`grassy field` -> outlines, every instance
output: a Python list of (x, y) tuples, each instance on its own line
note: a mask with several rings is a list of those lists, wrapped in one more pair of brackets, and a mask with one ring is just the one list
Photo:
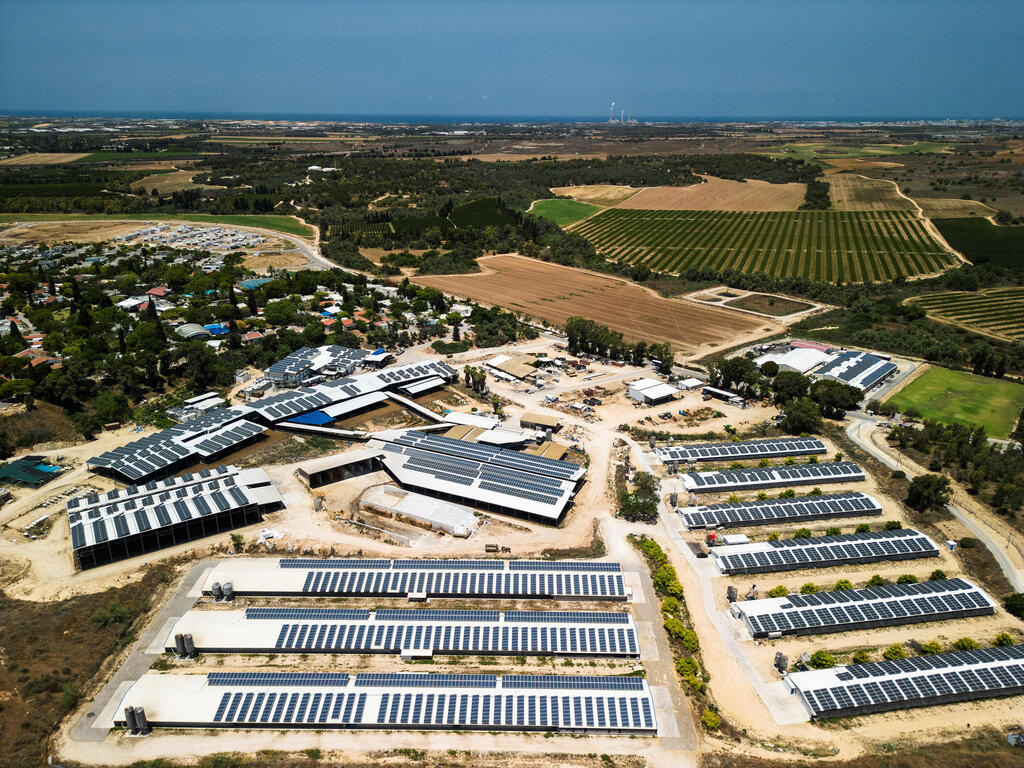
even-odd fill
[(809, 143), (789, 144), (768, 150), (767, 155), (796, 158), (811, 162), (850, 158), (869, 157), (896, 156), (910, 154), (921, 154), (942, 153), (950, 150), (950, 145), (934, 142), (916, 142), (908, 145), (894, 144), (873, 144), (856, 147), (850, 146), (829, 145), (824, 143)]
[(1024, 341), (1024, 287), (1015, 287), (976, 292), (953, 292), (929, 295), (911, 299), (913, 303), (925, 309), (927, 313), (963, 326), (1015, 341)]
[(551, 220), (559, 226), (564, 227), (577, 222), (601, 210), (599, 206), (573, 200), (561, 199), (545, 199), (535, 201), (530, 212), (538, 216)]
[(830, 187), (830, 195), (834, 209), (842, 211), (914, 210), (913, 202), (899, 194), (895, 185), (885, 180), (867, 178), (858, 174), (838, 173), (827, 176)]
[(187, 221), (262, 228), (302, 237), (313, 237), (313, 229), (290, 217), (277, 215), (223, 215), (201, 214), (161, 214), (157, 213), (143, 214), (66, 214), (56, 213), (44, 214), (22, 213), (0, 214), (0, 223), (42, 221), (123, 220), (158, 221)]
[(130, 162), (146, 160), (171, 160), (195, 158), (200, 156), (200, 152), (185, 150), (169, 150), (165, 151), (147, 152), (142, 151), (132, 152), (101, 151), (88, 154), (75, 160), (75, 163), (121, 162)]
[(708, 267), (828, 281), (869, 282), (937, 272), (952, 263), (952, 258), (930, 236), (916, 217), (906, 212), (739, 212), (630, 210), (615, 208), (601, 213), (573, 227), (572, 231), (589, 239), (606, 259), (646, 265), (657, 271), (678, 272), (690, 267)]
[(924, 373), (888, 399), (901, 410), (914, 406), (925, 418), (950, 423), (967, 423), (983, 426), (991, 437), (1006, 438), (1013, 428), (1024, 404), (1024, 385), (1011, 381), (984, 377), (965, 372), (930, 366)]
[(457, 207), (450, 213), (449, 219), (457, 227), (470, 226), (474, 227), (501, 226), (508, 224), (509, 220), (499, 207), (497, 198), (491, 197), (480, 199)]
[(989, 263), (1024, 271), (1024, 227), (997, 226), (986, 220), (980, 219), (950, 218), (946, 219), (936, 218), (933, 222), (951, 247), (963, 253), (966, 258), (974, 263)]

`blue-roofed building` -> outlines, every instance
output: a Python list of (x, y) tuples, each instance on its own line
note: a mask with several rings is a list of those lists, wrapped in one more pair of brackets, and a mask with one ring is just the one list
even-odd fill
[(229, 329), (223, 325), (218, 323), (206, 325), (203, 327), (213, 335), (215, 336), (224, 335), (229, 333)]
[(871, 353), (850, 350), (841, 353), (812, 374), (816, 378), (831, 379), (857, 388), (865, 393), (896, 373), (898, 369), (895, 364)]
[(240, 289), (248, 291), (252, 290), (272, 281), (271, 278), (254, 278), (240, 281), (236, 284)]

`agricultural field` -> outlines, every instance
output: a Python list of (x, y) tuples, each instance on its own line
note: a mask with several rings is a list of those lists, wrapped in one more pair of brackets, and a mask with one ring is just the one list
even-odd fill
[(538, 216), (552, 221), (560, 227), (564, 227), (577, 222), (603, 209), (599, 206), (570, 199), (545, 199), (535, 201), (529, 211)]
[(465, 226), (479, 227), (494, 226), (502, 226), (509, 223), (509, 219), (499, 207), (497, 198), (487, 197), (454, 208), (448, 218), (456, 227)]
[(685, 186), (662, 186), (643, 189), (616, 206), (623, 209), (668, 210), (748, 211), (796, 211), (805, 199), (806, 185), (801, 183), (772, 184), (764, 181), (748, 179), (744, 182), (704, 176), (704, 183)]
[(937, 218), (932, 221), (950, 246), (961, 253), (974, 264), (987, 263), (1024, 272), (1024, 226), (997, 226), (987, 220), (959, 218)]
[(87, 156), (88, 153), (28, 153), (6, 158), (0, 161), (0, 165), (11, 166), (24, 166), (53, 165), (73, 162)]
[(949, 145), (936, 142), (919, 141), (912, 144), (870, 144), (859, 146), (830, 145), (826, 143), (805, 143), (789, 144), (767, 150), (768, 155), (801, 159), (807, 162), (825, 162), (835, 159), (845, 160), (851, 158), (874, 157), (883, 157), (916, 154), (948, 153), (951, 149)]
[(916, 408), (924, 418), (950, 423), (966, 423), (983, 426), (990, 437), (1004, 438), (1008, 436), (1024, 406), (1024, 385), (1013, 381), (981, 376), (966, 372), (930, 366), (923, 373), (887, 399), (901, 410)]
[(411, 278), (414, 282), (490, 305), (496, 305), (561, 326), (572, 316), (583, 316), (621, 332), (629, 340), (663, 340), (679, 351), (687, 353), (754, 340), (783, 328), (773, 321), (726, 309), (681, 299), (668, 299), (629, 281), (515, 255), (495, 255), (478, 259), (482, 272), (470, 275), (418, 276)]
[(1024, 341), (1024, 287), (1011, 287), (978, 292), (953, 292), (923, 296), (912, 299), (911, 303), (921, 307), (930, 315), (978, 331), (1012, 341)]
[(273, 230), (301, 237), (313, 237), (314, 233), (311, 227), (289, 216), (279, 215), (261, 215), (167, 214), (154, 213), (142, 214), (73, 214), (51, 213), (2, 213), (0, 217), (0, 225), (13, 222), (58, 221), (76, 222), (83, 221), (182, 221), (252, 227)]
[(932, 198), (919, 197), (914, 199), (922, 210), (923, 215), (930, 218), (955, 218), (988, 217), (997, 214), (996, 209), (980, 202), (971, 200)]
[(570, 197), (578, 201), (600, 206), (614, 206), (641, 190), (630, 186), (603, 184), (593, 184), (591, 185), (583, 185), (551, 188), (552, 193), (561, 197)]
[(135, 191), (151, 191), (155, 189), (162, 195), (189, 189), (225, 189), (221, 186), (192, 183), (192, 177), (197, 174), (197, 170), (179, 170), (175, 169), (168, 172), (152, 174), (132, 183), (131, 188)]
[(148, 152), (144, 151), (127, 152), (107, 151), (93, 152), (79, 158), (73, 162), (80, 163), (119, 162), (132, 162), (146, 160), (173, 160), (195, 158), (201, 154), (197, 151), (174, 149), (175, 150), (155, 151)]
[(823, 211), (742, 213), (730, 212), (630, 210), (614, 207), (572, 227), (572, 231), (587, 238), (605, 258), (632, 264), (644, 264), (656, 271), (679, 272), (693, 266), (829, 281), (870, 282), (938, 272), (952, 263), (954, 258), (928, 234), (921, 220), (906, 212), (841, 212)]
[(846, 211), (875, 211), (896, 210), (911, 211), (915, 210), (913, 202), (899, 194), (897, 187), (891, 182), (848, 173), (836, 173), (828, 176), (832, 205), (835, 210)]

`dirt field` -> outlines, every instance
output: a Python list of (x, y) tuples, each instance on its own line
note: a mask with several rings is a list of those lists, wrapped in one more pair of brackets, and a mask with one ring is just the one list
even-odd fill
[(19, 225), (0, 231), (0, 245), (32, 245), (42, 243), (53, 243), (66, 241), (99, 242), (109, 240), (119, 235), (136, 230), (143, 226), (144, 222), (81, 221), (83, 222), (39, 222), (28, 225)]
[(831, 166), (837, 170), (862, 170), (876, 168), (889, 168), (902, 167), (903, 163), (855, 158), (830, 158), (826, 162)]
[(913, 202), (900, 195), (896, 187), (888, 181), (867, 178), (859, 175), (843, 173), (830, 175), (828, 179), (833, 207), (837, 210), (852, 211), (914, 210)]
[(960, 218), (993, 216), (997, 210), (977, 201), (956, 199), (926, 198), (914, 198), (922, 210), (924, 216), (935, 218)]
[(296, 268), (308, 266), (310, 261), (300, 251), (296, 249), (291, 251), (273, 252), (260, 252), (246, 257), (242, 262), (245, 267), (258, 272), (264, 272), (271, 268)]
[(704, 306), (684, 300), (665, 299), (633, 283), (569, 267), (551, 264), (511, 254), (479, 258), (483, 272), (473, 275), (416, 277), (413, 281), (486, 303), (498, 305), (558, 324), (564, 324), (570, 316), (582, 315), (620, 331), (630, 340), (666, 341), (679, 351), (689, 354), (701, 348), (739, 343), (744, 339), (753, 339), (781, 329), (776, 323), (756, 319), (713, 306)]
[(220, 189), (224, 187), (192, 183), (191, 179), (196, 174), (196, 170), (175, 170), (168, 173), (155, 174), (143, 178), (131, 184), (133, 190), (143, 189), (149, 191), (155, 188), (162, 195), (193, 188), (210, 189)]
[(72, 162), (84, 157), (89, 153), (29, 153), (0, 160), (0, 165), (19, 166), (27, 166), (61, 164)]
[(681, 187), (656, 187), (644, 189), (616, 206), (622, 208), (656, 210), (713, 210), (736, 211), (796, 211), (804, 200), (806, 185), (798, 183), (775, 184), (754, 180), (739, 182), (706, 176), (703, 184)]
[(560, 196), (568, 196), (578, 201), (605, 206), (613, 206), (631, 197), (641, 190), (630, 186), (624, 186), (604, 184), (596, 184), (592, 185), (586, 185), (550, 188), (554, 194)]

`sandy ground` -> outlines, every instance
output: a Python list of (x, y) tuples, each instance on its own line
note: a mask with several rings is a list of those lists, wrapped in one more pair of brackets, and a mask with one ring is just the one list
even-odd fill
[(499, 305), (562, 326), (570, 316), (581, 315), (620, 331), (630, 340), (665, 341), (687, 355), (700, 355), (717, 347), (751, 341), (782, 329), (777, 322), (718, 307), (704, 305), (682, 299), (668, 299), (626, 280), (510, 254), (483, 257), (478, 260), (483, 271), (473, 275), (417, 276), (413, 281), (482, 302)]
[(308, 259), (298, 250), (278, 252), (269, 252), (259, 251), (246, 256), (242, 262), (245, 267), (261, 273), (265, 272), (272, 268), (281, 269), (300, 268), (308, 265)]
[(670, 186), (646, 188), (618, 204), (617, 207), (627, 209), (668, 210), (780, 211), (796, 211), (804, 200), (807, 185), (799, 183), (773, 184), (757, 180), (735, 181), (706, 176), (703, 184), (681, 187)]
[(912, 202), (899, 194), (892, 183), (882, 180), (872, 179), (856, 174), (840, 173), (827, 176), (830, 187), (830, 194), (834, 209), (842, 211), (856, 211), (915, 210)]
[(641, 190), (630, 186), (603, 184), (586, 185), (550, 188), (553, 194), (560, 196), (569, 196), (578, 201), (605, 206), (613, 206), (631, 197)]
[(29, 225), (17, 225), (0, 231), (0, 244), (9, 245), (33, 245), (43, 243), (47, 244), (66, 241), (85, 242), (103, 242), (125, 233), (137, 230), (144, 226), (146, 222), (124, 223), (97, 220), (77, 222), (34, 222)]
[(69, 163), (87, 156), (90, 153), (28, 153), (0, 160), (0, 165), (15, 166), (26, 166), (47, 165)]

